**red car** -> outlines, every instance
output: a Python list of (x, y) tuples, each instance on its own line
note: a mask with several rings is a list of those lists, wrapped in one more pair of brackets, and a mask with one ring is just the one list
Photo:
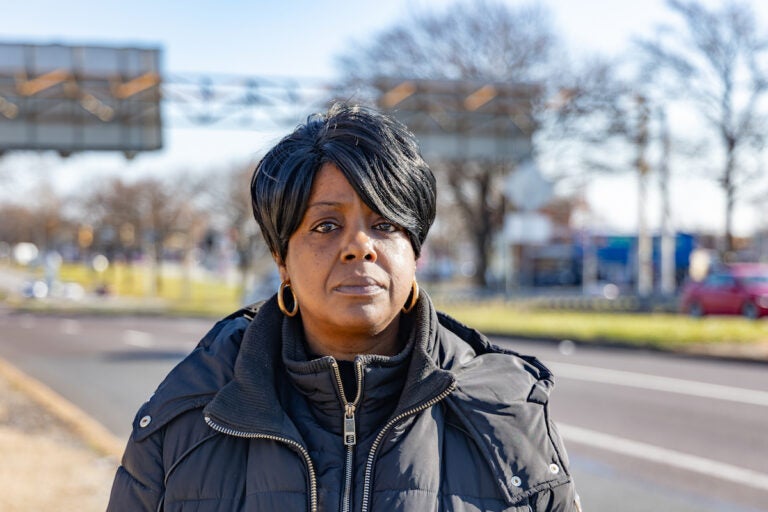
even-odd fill
[(739, 314), (749, 318), (756, 319), (768, 314), (768, 264), (740, 263), (722, 266), (715, 269), (702, 281), (691, 281), (683, 287), (680, 304), (682, 311), (696, 317), (711, 314)]

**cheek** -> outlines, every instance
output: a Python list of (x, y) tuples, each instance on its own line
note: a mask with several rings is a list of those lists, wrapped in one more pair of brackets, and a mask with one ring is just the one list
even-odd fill
[(321, 285), (328, 272), (328, 253), (319, 249), (300, 244), (294, 244), (293, 246), (289, 245), (289, 249), (284, 270), (285, 276), (289, 278), (294, 285), (297, 293), (304, 291), (312, 294), (316, 293), (315, 288)]
[(389, 257), (390, 269), (393, 281), (399, 292), (405, 294), (409, 293), (415, 274), (415, 270), (416, 264), (415, 255), (409, 241), (403, 243), (399, 243), (396, 250), (391, 252)]

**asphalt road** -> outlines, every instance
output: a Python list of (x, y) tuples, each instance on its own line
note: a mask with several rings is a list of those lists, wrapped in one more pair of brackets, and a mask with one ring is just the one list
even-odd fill
[[(540, 357), (555, 372), (557, 385), (551, 400), (553, 417), (565, 438), (576, 483), (587, 511), (608, 512), (768, 511), (768, 364), (716, 361), (642, 351), (545, 344), (521, 340), (494, 340), (502, 346)], [(212, 325), (210, 320), (147, 318), (54, 317), (0, 312), (0, 356), (59, 392), (119, 436), (126, 439), (134, 413), (162, 379)]]

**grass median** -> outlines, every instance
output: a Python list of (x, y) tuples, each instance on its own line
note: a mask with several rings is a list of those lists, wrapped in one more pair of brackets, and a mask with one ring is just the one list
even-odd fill
[(755, 321), (739, 317), (708, 317), (697, 319), (678, 314), (593, 312), (583, 311), (557, 311), (528, 308), (501, 302), (485, 302), (444, 305), (439, 304), (439, 308), (464, 323), (486, 333), (505, 334), (542, 338), (569, 339), (587, 342), (601, 342), (606, 341), (664, 348), (679, 348), (688, 345), (715, 344), (768, 344), (768, 320)]
[[(678, 314), (660, 313), (625, 313), (609, 311), (552, 310), (523, 303), (494, 300), (443, 303), (436, 299), (437, 307), (464, 323), (485, 333), (555, 339), (568, 339), (585, 342), (611, 342), (671, 349), (697, 345), (768, 345), (768, 319), (755, 321), (737, 317), (709, 317), (697, 319)], [(149, 293), (149, 274), (145, 268), (116, 264), (101, 276), (82, 266), (66, 265), (61, 268), (61, 280), (81, 283), (90, 292), (99, 282), (108, 286), (111, 296), (131, 299), (142, 312), (152, 311), (156, 314), (218, 318), (236, 310), (240, 305), (243, 289), (235, 283), (209, 276), (204, 279), (190, 279), (179, 274), (161, 272), (153, 293)], [(43, 301), (30, 300), (23, 309), (38, 311), (50, 311), (50, 306)], [(104, 297), (102, 312), (109, 314), (128, 312), (110, 308), (109, 297)], [(70, 311), (77, 311), (78, 305), (74, 302)]]

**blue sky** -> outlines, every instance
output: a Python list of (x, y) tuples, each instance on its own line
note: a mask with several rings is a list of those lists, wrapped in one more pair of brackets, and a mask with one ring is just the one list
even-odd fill
[[(334, 76), (334, 58), (351, 45), (364, 44), (371, 35), (400, 21), (418, 9), (439, 9), (451, 3), (444, 0), (291, 0), (269, 1), (134, 0), (130, 2), (107, 0), (69, 1), (31, 0), (5, 2), (1, 12), (0, 42), (12, 42), (162, 46), (165, 73), (185, 72), (325, 79)], [(210, 129), (171, 125), (165, 132), (166, 148), (159, 152), (143, 155), (128, 163), (119, 155), (83, 154), (64, 160), (55, 155), (10, 154), (0, 165), (0, 172), (16, 176), (0, 183), (4, 188), (33, 186), (36, 181), (49, 179), (65, 190), (77, 188), (82, 183), (115, 174), (136, 175), (179, 169), (214, 169), (253, 160), (282, 133), (214, 128)], [(551, 9), (556, 27), (575, 55), (596, 52), (611, 55), (624, 49), (633, 35), (650, 34), (655, 24), (671, 18), (663, 0), (550, 0), (541, 2)], [(626, 232), (636, 225), (636, 213), (633, 205), (636, 181), (626, 177), (618, 179), (599, 178), (587, 193), (597, 212), (597, 221)], [(686, 178), (685, 195), (695, 195), (697, 200), (674, 212), (679, 226), (685, 229), (720, 228), (722, 198), (713, 184)], [(737, 211), (737, 229), (749, 231), (754, 211)], [(651, 226), (658, 209), (652, 205)], [(505, 0), (512, 5), (523, 3), (519, 0)], [(757, 11), (766, 8), (754, 2)]]
[[(130, 2), (109, 0), (70, 1), (30, 0), (4, 2), (0, 40), (88, 44), (101, 43), (162, 45), (165, 49), (165, 69), (171, 72), (210, 72), (299, 76), (325, 76), (333, 71), (333, 57), (350, 45), (365, 41), (367, 37), (420, 9), (440, 8), (451, 3), (444, 0), (292, 0), (219, 1), (134, 0)], [(549, 6), (567, 41), (581, 48), (600, 49), (611, 52), (623, 47), (629, 34), (645, 31), (663, 17), (663, 0), (615, 1), (605, 0), (550, 0), (541, 2)], [(525, 3), (518, 0), (507, 0), (511, 5)]]

